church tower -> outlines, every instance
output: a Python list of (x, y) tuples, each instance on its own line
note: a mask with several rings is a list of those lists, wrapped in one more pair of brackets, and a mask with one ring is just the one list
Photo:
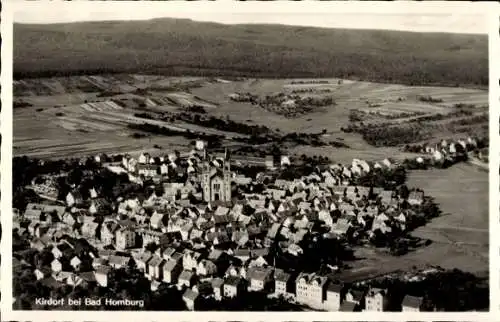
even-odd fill
[(201, 183), (203, 194), (203, 198), (205, 202), (210, 202), (211, 197), (210, 180), (210, 163), (208, 159), (207, 160), (206, 150), (204, 153), (202, 164), (202, 174)]
[(231, 173), (229, 156), (226, 149), (221, 168), (216, 168), (211, 165), (205, 154), (202, 169), (201, 183), (203, 194), (203, 200), (206, 202), (218, 201), (218, 200), (226, 202), (231, 201), (231, 191), (232, 173)]
[(224, 191), (224, 201), (231, 201), (231, 188), (232, 176), (230, 166), (230, 158), (227, 150), (226, 148), (223, 166), (223, 171)]

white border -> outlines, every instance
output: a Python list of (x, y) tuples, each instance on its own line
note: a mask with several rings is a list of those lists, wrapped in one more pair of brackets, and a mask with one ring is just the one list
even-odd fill
[[(202, 321), (234, 320), (255, 321), (312, 321), (316, 320), (343, 321), (361, 320), (366, 321), (422, 321), (426, 320), (439, 321), (494, 321), (496, 316), (500, 316), (499, 293), (500, 286), (499, 239), (495, 238), (496, 234), (490, 233), (490, 312), (428, 313), (385, 313), (381, 312), (359, 313), (317, 312), (158, 312), (66, 311), (12, 311), (12, 288), (11, 255), (12, 241), (10, 237), (12, 229), (11, 213), (12, 195), (12, 108), (12, 6), (12, 1), (3, 1), (2, 6), (1, 28), (2, 38), (1, 58), (4, 63), (1, 72), (2, 89), (1, 94), (2, 103), (1, 122), (2, 143), (1, 150), (1, 214), (1, 218), (3, 237), (1, 243), (2, 263), (1, 267), (2, 319), (9, 321), (47, 321), (60, 320), (83, 321), (107, 321), (118, 319), (133, 321), (167, 319), (171, 321), (197, 320)], [(316, 13), (320, 12), (369, 13), (416, 13), (420, 14), (443, 13), (482, 13), (490, 22), (489, 56), (490, 72), (490, 162), (490, 196), (489, 200), (490, 212), (490, 232), (498, 232), (500, 227), (499, 178), (498, 174), (500, 154), (500, 147), (496, 145), (499, 131), (499, 105), (500, 94), (498, 81), (500, 74), (500, 67), (495, 60), (500, 58), (499, 22), (500, 12), (498, 3), (434, 2), (320, 2), (316, 1), (298, 2), (281, 1), (277, 2), (254, 2), (224, 1), (220, 0), (215, 2), (151, 2), (119, 1), (89, 2), (85, 1), (73, 2), (41, 1), (25, 2), (24, 5), (48, 9), (51, 4), (61, 6), (72, 6), (77, 10), (90, 5), (95, 12), (104, 7), (126, 6), (130, 7), (147, 5), (162, 10), (187, 12), (195, 10), (201, 12), (229, 12), (240, 13), (247, 12)]]

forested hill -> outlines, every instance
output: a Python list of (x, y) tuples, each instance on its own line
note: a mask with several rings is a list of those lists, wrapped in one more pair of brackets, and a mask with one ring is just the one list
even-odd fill
[(243, 76), (254, 77), (336, 77), (417, 85), (486, 86), (488, 82), (488, 40), (486, 35), (399, 32), (393, 31), (332, 29), (277, 25), (227, 25), (180, 19), (163, 18), (143, 21), (87, 22), (50, 25), (14, 24), (14, 72), (16, 78), (91, 73), (120, 73), (125, 72), (158, 73), (169, 75)]

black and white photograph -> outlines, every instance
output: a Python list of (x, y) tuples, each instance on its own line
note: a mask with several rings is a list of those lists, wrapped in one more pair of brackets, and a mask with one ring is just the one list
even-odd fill
[(2, 300), (12, 298), (12, 312), (26, 311), (305, 312), (354, 312), (369, 314), (391, 312), (488, 312), (490, 307), (489, 230), (489, 15), (466, 5), (460, 10), (420, 10), (385, 12), (360, 5), (363, 10), (300, 10), (268, 10), (264, 4), (237, 3), (224, 9), (214, 1), (210, 6), (139, 2), (18, 2), (10, 3), (13, 18), (12, 145), (12, 224), (10, 287), (2, 286)]

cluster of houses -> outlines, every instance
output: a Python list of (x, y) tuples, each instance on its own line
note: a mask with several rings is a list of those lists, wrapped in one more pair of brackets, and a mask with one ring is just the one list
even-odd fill
[[(377, 231), (388, 233), (396, 227), (403, 230), (410, 217), (416, 214), (415, 210), (400, 208), (402, 199), (395, 191), (352, 185), (353, 179), (378, 168), (392, 169), (396, 166), (388, 159), (378, 163), (355, 160), (349, 165), (334, 164), (312, 174), (292, 181), (279, 179), (269, 180), (263, 192), (234, 195), (233, 185), (251, 185), (254, 180), (240, 177), (232, 172), (229, 157), (212, 159), (198, 158), (193, 154), (186, 157), (175, 154), (158, 164), (143, 154), (136, 160), (124, 157), (121, 166), (113, 165), (132, 176), (150, 176), (162, 183), (162, 175), (182, 166), (191, 176), (184, 182), (163, 182), (164, 194), (159, 196), (154, 192), (147, 198), (119, 198), (112, 204), (113, 212), (101, 221), (95, 220), (100, 208), (106, 201), (99, 197), (99, 189), (90, 189), (90, 200), (83, 201), (70, 192), (63, 205), (29, 204), (23, 214), (15, 217), (14, 226), (20, 235), (29, 234), (31, 248), (42, 251), (50, 248), (54, 260), (48, 266), (35, 268), (36, 278), (52, 285), (84, 285), (91, 282), (107, 287), (111, 270), (131, 266), (137, 267), (151, 282), (151, 290), (155, 291), (163, 283), (183, 289), (183, 298), (188, 308), (195, 309), (200, 301), (207, 298), (223, 299), (236, 297), (245, 292), (262, 291), (276, 295), (282, 295), (300, 304), (319, 310), (387, 310), (385, 290), (371, 290), (362, 294), (354, 290), (350, 291), (326, 276), (276, 269), (270, 247), (275, 242), (282, 250), (292, 256), (301, 256), (303, 243), (307, 236), (318, 235), (318, 227), (328, 231), (322, 238), (343, 239), (348, 235), (371, 236)], [(424, 201), (423, 191), (412, 191), (405, 201), (412, 205), (421, 205)], [(408, 296), (403, 303), (403, 310), (418, 310), (422, 300)], [(261, 181), (269, 176), (262, 172), (257, 179)], [(188, 196), (193, 197), (199, 201), (193, 204)], [(148, 172), (149, 166), (154, 166), (154, 171)]]
[(409, 152), (425, 153), (425, 156), (420, 156), (415, 159), (417, 163), (425, 164), (433, 162), (441, 163), (447, 161), (453, 162), (460, 158), (477, 151), (477, 157), (481, 159), (488, 156), (483, 155), (482, 151), (478, 150), (478, 140), (470, 136), (465, 139), (451, 140), (442, 140), (439, 143), (422, 145), (413, 145), (406, 148)]

